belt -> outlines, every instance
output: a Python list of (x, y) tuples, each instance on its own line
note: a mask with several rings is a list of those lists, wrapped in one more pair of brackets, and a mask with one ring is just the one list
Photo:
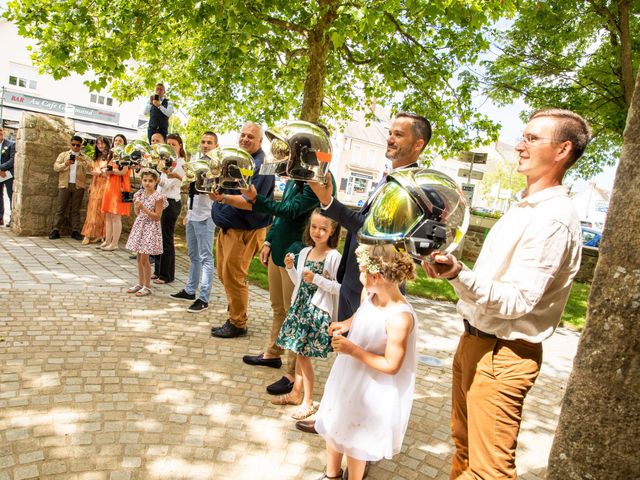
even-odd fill
[(476, 328), (471, 325), (470, 324), (467, 319), (463, 319), (465, 330), (469, 335), (477, 336), (477, 337), (485, 339), (498, 339), (495, 335), (484, 332)]

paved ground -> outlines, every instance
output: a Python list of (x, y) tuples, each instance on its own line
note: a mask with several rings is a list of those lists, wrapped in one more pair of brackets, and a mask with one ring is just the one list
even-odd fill
[[(243, 365), (241, 355), (260, 352), (270, 324), (270, 310), (267, 292), (252, 286), (249, 336), (231, 340), (212, 339), (209, 334), (210, 326), (224, 322), (226, 305), (220, 283), (215, 282), (209, 311), (193, 315), (185, 311), (186, 305), (166, 296), (183, 286), (188, 264), (184, 255), (178, 259), (178, 279), (174, 285), (155, 288), (153, 296), (137, 299), (123, 292), (135, 279), (135, 264), (124, 251), (102, 252), (69, 239), (19, 238), (0, 226), (0, 336), (5, 338), (0, 344), (0, 480), (37, 478), (74, 480), (173, 479), (312, 479), (318, 477), (324, 466), (323, 442), (319, 437), (296, 431), (288, 407), (273, 407), (263, 387), (280, 376), (280, 371)], [(411, 299), (420, 316), (419, 354), (438, 358), (443, 366), (433, 367), (421, 363), (413, 411), (402, 454), (391, 461), (384, 460), (371, 467), (371, 479), (446, 479), (452, 451), (448, 433), (450, 366), (461, 325), (451, 304)], [(543, 478), (563, 392), (579, 336), (561, 329), (545, 344), (545, 360), (541, 375), (527, 400), (518, 453), (518, 470), (524, 480)], [(331, 362), (316, 362), (318, 400)]]

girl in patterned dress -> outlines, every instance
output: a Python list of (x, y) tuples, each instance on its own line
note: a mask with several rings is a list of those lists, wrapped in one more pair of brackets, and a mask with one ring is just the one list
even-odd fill
[(317, 405), (313, 403), (313, 391), (314, 375), (310, 357), (325, 358), (331, 350), (330, 345), (331, 339), (328, 334), (328, 326), (337, 316), (338, 296), (340, 284), (335, 280), (341, 256), (336, 249), (339, 240), (340, 228), (336, 222), (324, 216), (316, 208), (310, 217), (304, 236), (305, 242), (308, 246), (300, 251), (295, 269), (293, 253), (285, 257), (286, 268), (295, 286), (292, 296), (292, 304), (282, 325), (276, 344), (297, 353), (294, 386), (291, 393), (274, 398), (271, 402), (277, 405), (301, 405), (291, 416), (297, 420), (303, 419), (315, 413)]
[(169, 204), (164, 196), (156, 190), (159, 180), (158, 171), (145, 169), (141, 171), (141, 182), (142, 188), (134, 194), (134, 210), (137, 216), (131, 231), (126, 245), (127, 249), (137, 253), (137, 264), (139, 283), (126, 291), (140, 297), (150, 295), (151, 266), (149, 260), (149, 255), (160, 255), (163, 251), (160, 219), (163, 210)]

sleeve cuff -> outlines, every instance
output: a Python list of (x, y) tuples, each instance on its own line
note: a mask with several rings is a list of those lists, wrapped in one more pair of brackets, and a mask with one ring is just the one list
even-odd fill
[(330, 201), (327, 205), (320, 204), (321, 211), (322, 210), (327, 210), (332, 204), (334, 200), (334, 197), (332, 197)]

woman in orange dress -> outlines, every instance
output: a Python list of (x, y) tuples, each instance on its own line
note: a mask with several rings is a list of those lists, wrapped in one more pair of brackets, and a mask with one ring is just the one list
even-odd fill
[[(131, 203), (126, 202), (122, 202), (122, 192), (131, 192), (130, 174), (129, 167), (124, 167), (121, 171), (112, 158), (107, 167), (105, 172), (108, 177), (108, 181), (104, 194), (102, 204), (102, 210), (105, 214), (105, 240), (98, 248), (107, 251), (118, 250), (118, 244), (122, 229), (121, 215), (130, 215)], [(113, 147), (126, 145), (127, 141), (124, 135), (118, 134), (113, 138)]]
[(98, 137), (96, 141), (92, 166), (91, 174), (93, 178), (89, 190), (89, 199), (87, 209), (86, 217), (82, 231), (83, 239), (82, 244), (86, 245), (93, 241), (98, 241), (104, 238), (105, 222), (102, 210), (102, 204), (105, 188), (108, 180), (107, 175), (102, 171), (108, 162), (110, 150), (110, 143), (108, 139), (104, 137)]

